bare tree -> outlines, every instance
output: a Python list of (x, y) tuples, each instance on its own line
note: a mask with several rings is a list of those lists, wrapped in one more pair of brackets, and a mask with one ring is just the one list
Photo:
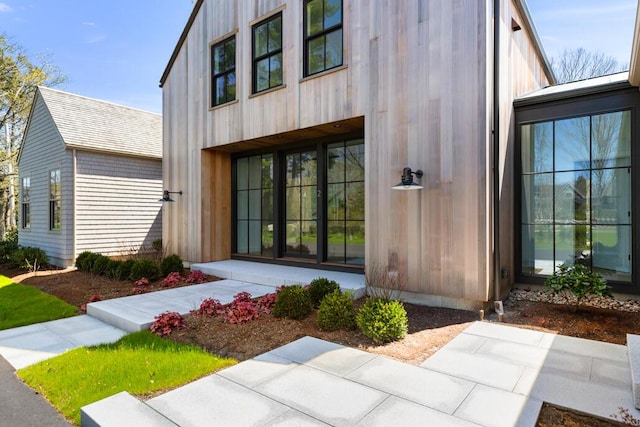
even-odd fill
[(607, 56), (601, 52), (591, 52), (579, 47), (578, 49), (565, 49), (562, 54), (551, 59), (551, 67), (558, 83), (565, 83), (614, 73), (624, 71), (628, 69), (628, 64), (619, 63), (613, 56)]

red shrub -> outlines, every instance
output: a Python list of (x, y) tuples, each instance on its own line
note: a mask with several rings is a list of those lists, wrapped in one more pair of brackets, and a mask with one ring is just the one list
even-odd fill
[(222, 305), (218, 300), (211, 298), (203, 300), (199, 308), (190, 312), (193, 314), (200, 315), (217, 316), (216, 315), (224, 314), (226, 310), (225, 305)]
[(188, 276), (185, 280), (186, 283), (194, 283), (199, 284), (203, 283), (207, 281), (207, 277), (206, 276), (202, 271), (198, 270), (192, 270)]
[(185, 327), (185, 322), (183, 316), (176, 312), (166, 312), (154, 317), (155, 321), (150, 327), (150, 331), (162, 337), (171, 334), (175, 330)]
[(162, 286), (164, 287), (168, 287), (172, 288), (175, 287), (183, 281), (185, 279), (177, 272), (172, 272), (167, 275), (167, 277), (162, 280)]
[(251, 300), (247, 301), (234, 301), (230, 306), (225, 316), (225, 321), (232, 324), (242, 323), (250, 321), (259, 317), (259, 311), (255, 302)]
[(265, 295), (258, 300), (257, 305), (259, 310), (264, 313), (270, 314), (275, 304), (277, 293), (271, 293)]
[(102, 299), (101, 295), (97, 294), (95, 294), (90, 297), (89, 302), (90, 303), (101, 301), (102, 301)]
[(150, 285), (150, 281), (145, 277), (142, 277), (142, 278), (134, 282), (135, 287), (141, 287)]

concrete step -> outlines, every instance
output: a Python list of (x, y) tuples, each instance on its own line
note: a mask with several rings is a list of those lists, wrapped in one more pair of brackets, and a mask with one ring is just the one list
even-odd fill
[(202, 301), (208, 298), (214, 298), (225, 304), (233, 301), (233, 296), (240, 292), (248, 292), (254, 297), (259, 297), (275, 291), (275, 287), (232, 280), (222, 280), (214, 282), (189, 286), (91, 303), (87, 305), (87, 314), (90, 316), (128, 332), (134, 332), (147, 329), (154, 322), (157, 315), (166, 312), (177, 312), (186, 316), (190, 311), (199, 307)]
[(640, 335), (627, 334), (627, 346), (630, 365), (632, 386), (634, 402), (636, 408), (640, 409)]
[(175, 427), (178, 425), (166, 417), (128, 393), (126, 392), (121, 392), (81, 408), (81, 427), (118, 427), (126, 425), (140, 427)]
[(226, 260), (207, 263), (197, 263), (190, 266), (191, 270), (199, 270), (207, 274), (227, 279), (231, 279), (276, 287), (284, 285), (308, 284), (314, 279), (321, 277), (336, 281), (343, 291), (352, 291), (355, 299), (363, 297), (366, 291), (365, 276), (362, 274), (297, 267), (237, 260)]

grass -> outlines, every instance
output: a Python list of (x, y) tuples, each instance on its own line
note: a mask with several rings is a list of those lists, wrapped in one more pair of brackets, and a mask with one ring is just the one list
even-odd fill
[(76, 315), (78, 312), (77, 308), (51, 295), (45, 293), (36, 288), (14, 283), (8, 277), (0, 275), (0, 330), (58, 319)]
[(80, 421), (80, 408), (86, 405), (123, 391), (136, 395), (142, 395), (174, 388), (225, 367), (235, 364), (236, 360), (217, 357), (196, 346), (180, 344), (159, 337), (145, 330), (125, 336), (115, 343), (91, 347), (82, 347), (17, 371), (18, 376), (35, 390), (44, 396), (66, 417), (79, 425)]

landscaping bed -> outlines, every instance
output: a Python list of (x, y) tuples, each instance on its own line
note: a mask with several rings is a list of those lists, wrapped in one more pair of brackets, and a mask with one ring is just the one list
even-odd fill
[[(446, 344), (479, 317), (477, 312), (405, 304), (409, 323), (408, 335), (400, 341), (382, 345), (376, 345), (357, 330), (328, 332), (317, 330), (317, 309), (303, 320), (294, 320), (277, 318), (270, 314), (261, 314), (259, 318), (248, 323), (236, 324), (225, 323), (222, 317), (193, 316), (187, 317), (185, 328), (172, 333), (169, 338), (178, 342), (197, 345), (212, 353), (242, 361), (308, 335), (393, 358), (404, 362), (418, 365)], [(640, 334), (640, 314), (632, 309), (625, 311), (583, 305), (576, 311), (572, 306), (540, 301), (540, 292), (517, 290), (505, 302), (505, 324), (548, 332), (618, 344), (626, 344), (626, 333)], [(133, 287), (132, 281), (118, 281), (78, 271), (52, 275), (41, 274), (22, 280), (23, 284), (36, 287), (76, 306), (86, 303), (93, 295), (98, 294), (104, 299), (120, 297), (130, 295)], [(584, 425), (584, 415), (545, 405), (538, 426), (575, 425)], [(608, 421), (592, 418), (587, 425), (599, 426), (616, 425)], [(147, 291), (167, 289), (158, 281), (146, 286)], [(496, 314), (488, 314), (484, 319), (497, 322)], [(0, 271), (11, 277), (11, 271)], [(356, 306), (363, 304), (361, 300), (356, 302)], [(627, 303), (632, 306), (638, 303)]]

